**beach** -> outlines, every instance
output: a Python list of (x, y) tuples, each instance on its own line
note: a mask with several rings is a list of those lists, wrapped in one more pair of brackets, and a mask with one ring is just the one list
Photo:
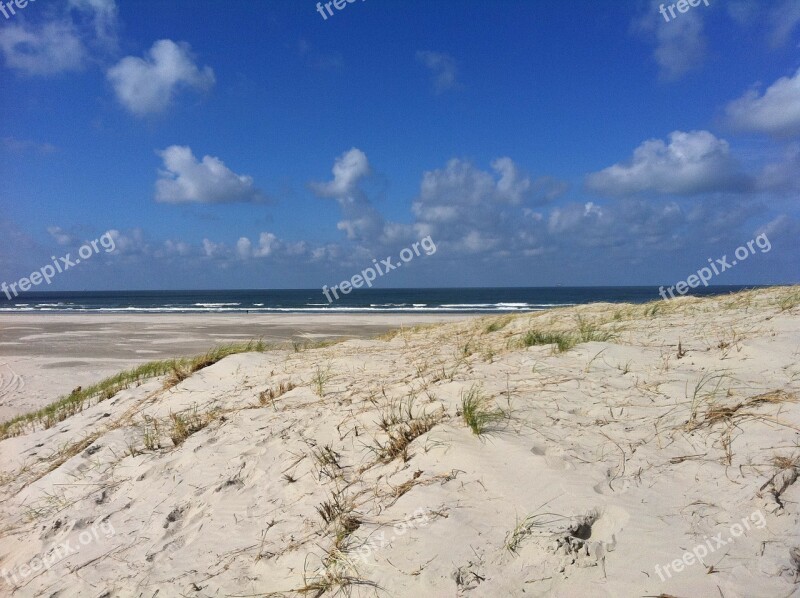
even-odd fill
[[(109, 392), (4, 426), (0, 450), (1, 574), (13, 596), (303, 596), (681, 596), (770, 597), (795, 595), (800, 561), (799, 407), (800, 289), (787, 286), (709, 298), (684, 298), (641, 305), (598, 303), (531, 313), (421, 322), (369, 339), (388, 321), (348, 316), (328, 322), (327, 335), (361, 336), (337, 343), (272, 349), (260, 345), (188, 362), (153, 378), (140, 372)], [(201, 323), (174, 316), (164, 319), (98, 319), (120, 339), (127, 326), (137, 328), (129, 347), (108, 355), (126, 359), (170, 330), (184, 350), (201, 341)], [(203, 334), (238, 341), (248, 332), (213, 316)], [(81, 316), (35, 334), (57, 334), (67, 360), (70, 342), (85, 346), (64, 333), (87, 318)], [(301, 325), (282, 316), (263, 325), (275, 339)], [(304, 333), (323, 339), (326, 328), (305, 322)]]
[(85, 386), (105, 377), (151, 360), (190, 356), (205, 352), (216, 345), (260, 338), (271, 344), (289, 346), (293, 341), (298, 343), (374, 336), (396, 327), (452, 320), (458, 316), (443, 314), (241, 314), (105, 314), (28, 313), (0, 314), (0, 421), (42, 407), (79, 386)]

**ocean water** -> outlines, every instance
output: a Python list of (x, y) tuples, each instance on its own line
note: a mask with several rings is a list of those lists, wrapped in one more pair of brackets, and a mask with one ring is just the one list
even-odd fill
[[(385, 313), (400, 312), (429, 313), (501, 313), (544, 310), (549, 308), (594, 302), (626, 302), (641, 303), (660, 299), (657, 287), (534, 287), (528, 288), (357, 289), (329, 303), (320, 290), (160, 291), (97, 292), (54, 292), (26, 293), (10, 301), (0, 294), (0, 313), (246, 313), (308, 312), (313, 313)], [(702, 296), (725, 294), (752, 287), (732, 286), (716, 286), (692, 290), (692, 294)]]

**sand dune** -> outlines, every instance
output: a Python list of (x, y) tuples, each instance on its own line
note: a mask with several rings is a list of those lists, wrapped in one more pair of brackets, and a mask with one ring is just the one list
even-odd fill
[(62, 420), (11, 426), (0, 443), (3, 593), (15, 596), (273, 596), (349, 594), (355, 596), (673, 596), (776, 597), (797, 595), (800, 566), (800, 402), (800, 294), (795, 286), (707, 299), (686, 298), (643, 305), (597, 304), (530, 314), (475, 319), (399, 331), (377, 340), (352, 340), (325, 347), (235, 354), (192, 373), (143, 380)]

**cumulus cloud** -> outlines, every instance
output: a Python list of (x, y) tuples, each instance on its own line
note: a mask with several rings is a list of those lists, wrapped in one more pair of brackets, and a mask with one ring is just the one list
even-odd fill
[(236, 252), (239, 258), (245, 260), (253, 258), (265, 258), (283, 256), (299, 257), (307, 254), (307, 247), (305, 242), (291, 243), (287, 243), (278, 238), (275, 234), (267, 232), (261, 232), (257, 246), (248, 237), (242, 237), (237, 241), (236, 248)]
[(507, 250), (511, 247), (523, 252), (537, 245), (540, 237), (531, 230), (532, 222), (524, 222), (525, 204), (531, 200), (534, 190), (534, 183), (508, 156), (492, 160), (490, 171), (480, 169), (467, 160), (451, 159), (443, 168), (425, 172), (422, 178), (419, 195), (412, 203), (412, 212), (416, 219), (412, 227), (418, 236), (432, 235), (438, 242), (442, 240), (453, 252), (476, 253)]
[(116, 45), (117, 11), (114, 0), (70, 0), (64, 9), (54, 9), (53, 16), (36, 25), (29, 24), (21, 19), (0, 28), (0, 49), (8, 67), (30, 76), (48, 76), (84, 68), (90, 57), (113, 49)]
[(412, 206), (414, 213), (421, 219), (436, 222), (445, 222), (456, 219), (465, 208), (478, 211), (489, 210), (493, 211), (497, 204), (506, 204), (518, 205), (530, 196), (532, 185), (530, 178), (523, 174), (514, 162), (509, 157), (495, 159), (491, 164), (494, 174), (479, 169), (469, 162), (458, 159), (451, 159), (444, 168), (424, 173), (419, 197)]
[(767, 134), (776, 137), (787, 137), (800, 135), (800, 68), (793, 76), (780, 78), (767, 88), (763, 95), (758, 93), (757, 89), (751, 89), (742, 96), (726, 106), (726, 116), (731, 126), (738, 130)]
[(456, 62), (452, 57), (444, 53), (429, 51), (417, 51), (416, 56), (417, 60), (427, 67), (431, 71), (433, 80), (434, 88), (438, 95), (448, 90), (455, 89), (459, 87)]
[(222, 243), (216, 243), (206, 238), (204, 238), (202, 242), (202, 247), (205, 257), (214, 259), (215, 258), (226, 257), (229, 253), (228, 248)]
[(332, 169), (333, 179), (327, 182), (311, 182), (310, 189), (319, 196), (337, 199), (344, 217), (337, 225), (338, 229), (344, 232), (349, 240), (374, 241), (379, 240), (384, 230), (384, 219), (373, 207), (366, 194), (360, 187), (360, 183), (372, 172), (366, 154), (357, 148), (352, 148), (336, 159)]
[(660, 0), (654, 0), (649, 5), (647, 12), (632, 23), (632, 30), (650, 40), (654, 45), (654, 58), (659, 67), (661, 80), (674, 81), (691, 71), (702, 67), (706, 55), (707, 41), (704, 33), (703, 12), (697, 9), (682, 14), (666, 23), (659, 11)]
[(154, 43), (145, 58), (129, 56), (124, 58), (117, 64), (108, 70), (107, 77), (113, 88), (120, 103), (137, 117), (164, 111), (181, 89), (192, 89), (200, 91), (207, 91), (215, 84), (214, 70), (207, 66), (200, 68), (195, 64), (190, 47), (187, 43), (176, 43), (165, 38)]
[(228, 168), (219, 158), (206, 155), (201, 162), (197, 160), (189, 147), (173, 145), (157, 153), (163, 159), (164, 169), (159, 171), (159, 178), (156, 182), (156, 190), (155, 199), (160, 202), (169, 203), (214, 203), (260, 201), (266, 198), (255, 186), (251, 176), (237, 174)]
[(145, 238), (143, 230), (139, 228), (134, 228), (126, 233), (116, 229), (112, 229), (106, 232), (114, 239), (115, 250), (112, 254), (116, 254), (125, 255), (129, 257), (140, 256), (147, 256), (152, 254), (152, 248)]
[(370, 168), (366, 153), (356, 148), (352, 148), (336, 159), (332, 171), (334, 179), (326, 183), (312, 183), (311, 187), (319, 196), (340, 198), (359, 194), (358, 184), (363, 178), (370, 174)]
[(500, 201), (507, 201), (512, 204), (520, 204), (530, 193), (532, 184), (529, 178), (523, 175), (513, 161), (507, 157), (503, 157), (494, 160), (491, 165), (494, 171), (498, 173), (500, 177), (496, 184), (497, 196)]
[(589, 175), (586, 180), (587, 189), (603, 195), (622, 196), (648, 192), (667, 194), (692, 195), (717, 191), (744, 192), (752, 189), (752, 181), (741, 172), (730, 152), (728, 142), (718, 138), (708, 131), (695, 131), (687, 132), (675, 131), (669, 135), (669, 143), (656, 139), (647, 140), (634, 150), (632, 159), (627, 163), (618, 163), (603, 170)]

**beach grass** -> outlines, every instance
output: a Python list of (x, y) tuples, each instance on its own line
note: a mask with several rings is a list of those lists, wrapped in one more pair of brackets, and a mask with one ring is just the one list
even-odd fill
[(32, 428), (48, 429), (91, 406), (111, 398), (121, 391), (153, 378), (168, 376), (167, 382), (179, 382), (178, 377), (182, 379), (193, 373), (211, 365), (230, 355), (249, 352), (263, 352), (268, 348), (262, 340), (252, 340), (245, 343), (237, 343), (219, 346), (195, 358), (152, 361), (114, 375), (86, 388), (78, 387), (69, 394), (40, 409), (16, 417), (0, 424), (0, 440), (19, 435)]
[(480, 436), (489, 432), (495, 429), (497, 423), (507, 418), (506, 412), (501, 409), (494, 407), (490, 398), (485, 396), (478, 386), (472, 386), (466, 393), (462, 394), (461, 409), (462, 416), (465, 422), (475, 435)]

